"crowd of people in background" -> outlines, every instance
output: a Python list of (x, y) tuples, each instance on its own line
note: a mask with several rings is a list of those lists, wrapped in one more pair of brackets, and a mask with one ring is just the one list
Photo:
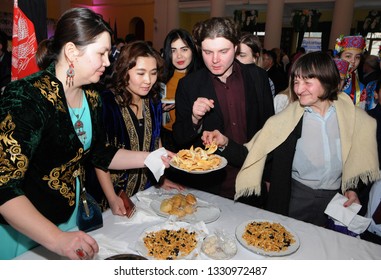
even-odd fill
[[(373, 218), (371, 227), (360, 237), (381, 244), (381, 223), (374, 213), (381, 210), (380, 202), (381, 188), (379, 164), (381, 145), (381, 65), (380, 56), (367, 54), (365, 40), (362, 36), (340, 36), (332, 52), (308, 52), (301, 46), (292, 56), (280, 48), (264, 49), (259, 38), (253, 34), (241, 31), (231, 18), (216, 17), (197, 23), (191, 32), (180, 28), (169, 31), (160, 50), (154, 49), (151, 42), (138, 40), (131, 34), (112, 42), (112, 30), (101, 16), (85, 8), (73, 8), (64, 13), (58, 22), (54, 37), (41, 42), (36, 55), (41, 72), (11, 83), (11, 53), (7, 51), (7, 38), (0, 33), (0, 119), (2, 131), (9, 139), (0, 141), (0, 150), (4, 152), (0, 176), (0, 259), (10, 259), (39, 244), (60, 255), (73, 259), (92, 258), (98, 250), (97, 242), (85, 232), (68, 232), (74, 227), (81, 181), (74, 174), (85, 171), (87, 188), (104, 209), (111, 208), (113, 215), (124, 215), (126, 210), (118, 193), (123, 190), (129, 197), (152, 186), (181, 191), (188, 187), (195, 188), (321, 226), (327, 227), (328, 218), (323, 210), (337, 192), (347, 196), (345, 207), (357, 202), (362, 205), (361, 215)], [(170, 169), (169, 160), (178, 150), (204, 146), (213, 142), (219, 144), (216, 153), (228, 159), (227, 167), (201, 176)], [(166, 169), (159, 181), (143, 163), (148, 156), (163, 146), (168, 156), (161, 158)]]

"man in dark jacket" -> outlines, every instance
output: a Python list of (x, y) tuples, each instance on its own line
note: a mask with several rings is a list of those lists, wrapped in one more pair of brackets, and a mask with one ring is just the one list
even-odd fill
[[(176, 121), (173, 128), (174, 136), (179, 147), (188, 149), (192, 146), (202, 146), (201, 135), (204, 130), (210, 131), (217, 129), (229, 137), (230, 143), (246, 143), (264, 124), (268, 118), (274, 114), (273, 101), (267, 74), (264, 70), (254, 65), (245, 65), (238, 62), (235, 58), (239, 44), (239, 32), (236, 26), (229, 18), (211, 18), (195, 26), (193, 33), (196, 42), (201, 52), (206, 68), (190, 74), (179, 81), (176, 93)], [(186, 176), (186, 174), (180, 175), (186, 185), (206, 190), (228, 198), (233, 199), (235, 192), (235, 179), (240, 167), (229, 164), (224, 169), (206, 174)], [(247, 202), (260, 207), (261, 201), (254, 201), (254, 197)]]
[(284, 90), (288, 87), (288, 79), (286, 73), (284, 72), (282, 67), (277, 64), (277, 57), (275, 52), (271, 50), (263, 50), (263, 55), (262, 53), (263, 61), (263, 65), (262, 67), (266, 70), (269, 77), (272, 81), (274, 83), (275, 91), (275, 95)]

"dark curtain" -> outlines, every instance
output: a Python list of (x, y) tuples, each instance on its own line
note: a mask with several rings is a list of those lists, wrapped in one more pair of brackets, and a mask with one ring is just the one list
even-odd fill
[(282, 28), (281, 43), (280, 48), (290, 57), (292, 48), (292, 40), (294, 32), (294, 29), (292, 28)]
[(298, 34), (297, 48), (300, 48), (302, 44), (304, 36), (305, 31), (304, 33), (304, 31), (299, 31)]
[(356, 30), (358, 30), (358, 33), (362, 35), (364, 37), (366, 37), (368, 33), (368, 31), (366, 30), (364, 30), (363, 25), (364, 25), (364, 21), (358, 21)]
[(331, 28), (332, 23), (330, 22), (323, 22), (319, 23), (319, 29), (322, 33), (321, 42), (321, 47), (322, 51), (326, 52), (327, 51), (329, 47), (329, 43)]
[(33, 22), (36, 34), (36, 38), (38, 43), (47, 38), (47, 16), (46, 1), (44, 0), (18, 0), (18, 5), (19, 7), (28, 18)]

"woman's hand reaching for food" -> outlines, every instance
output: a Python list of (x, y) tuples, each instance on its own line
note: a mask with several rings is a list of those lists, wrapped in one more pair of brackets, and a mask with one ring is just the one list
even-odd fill
[(217, 144), (218, 147), (225, 147), (228, 145), (229, 139), (219, 131), (217, 130), (213, 130), (215, 131), (204, 131), (202, 136), (201, 139), (202, 140), (204, 145), (207, 146), (212, 144), (213, 143)]

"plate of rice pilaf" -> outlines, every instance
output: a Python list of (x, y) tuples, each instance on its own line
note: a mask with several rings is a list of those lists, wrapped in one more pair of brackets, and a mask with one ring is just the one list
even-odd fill
[(247, 249), (258, 254), (268, 256), (282, 256), (289, 255), (297, 251), (300, 245), (299, 239), (295, 232), (294, 232), (287, 227), (277, 222), (265, 220), (252, 220), (241, 223), (236, 229), (236, 239)]
[(136, 247), (140, 254), (149, 259), (158, 260), (194, 259), (199, 255), (201, 244), (205, 234), (194, 228), (193, 228), (191, 224), (183, 222), (177, 222), (173, 223), (165, 223), (161, 225), (156, 225), (145, 230), (138, 239)]

